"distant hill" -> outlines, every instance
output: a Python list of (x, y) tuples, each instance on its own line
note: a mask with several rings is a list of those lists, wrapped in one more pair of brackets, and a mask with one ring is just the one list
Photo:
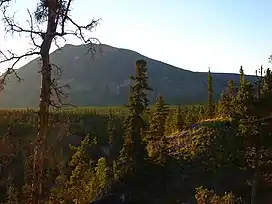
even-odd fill
[[(175, 67), (165, 63), (152, 59), (130, 50), (117, 48), (106, 45), (100, 45), (102, 53), (97, 51), (93, 58), (87, 51), (88, 47), (81, 45), (77, 46), (66, 44), (60, 51), (56, 51), (51, 54), (51, 62), (61, 67), (63, 72), (60, 84), (70, 84), (69, 97), (69, 101), (78, 106), (114, 106), (126, 104), (128, 100), (128, 94), (129, 76), (134, 75), (135, 71), (135, 62), (139, 59), (145, 59), (148, 63), (148, 72), (150, 79), (150, 83), (154, 90), (150, 95), (151, 102), (154, 102), (158, 94), (162, 94), (165, 98), (166, 102), (170, 104), (182, 104), (201, 103), (206, 102), (207, 94), (207, 73), (194, 72)], [(40, 86), (40, 63), (39, 59), (35, 59), (19, 69), (18, 70), (18, 75), (25, 79), (21, 82), (17, 82), (14, 77), (9, 77), (8, 83), (4, 90), (0, 95), (0, 107), (5, 108), (27, 108), (38, 107)], [(235, 74), (229, 74), (213, 73), (213, 84), (215, 97), (218, 98), (221, 92), (226, 85), (228, 80), (233, 79), (237, 84), (239, 80), (239, 75)], [(249, 76), (247, 78), (251, 80), (254, 78)]]

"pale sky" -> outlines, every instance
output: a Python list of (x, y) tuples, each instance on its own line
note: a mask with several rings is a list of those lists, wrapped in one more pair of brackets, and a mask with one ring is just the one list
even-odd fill
[[(196, 71), (207, 71), (210, 65), (212, 72), (227, 72), (238, 73), (240, 65), (243, 65), (246, 74), (254, 74), (254, 70), (263, 64), (266, 69), (270, 64), (268, 64), (268, 57), (272, 52), (272, 25), (271, 27), (272, 14), (271, 10), (272, 6), (272, 0), (153, 0), (74, 0), (72, 15), (77, 22), (85, 23), (90, 21), (94, 18), (100, 18), (102, 19), (93, 36), (98, 37), (103, 44), (134, 50), (148, 57), (162, 61), (181, 68)], [(29, 47), (27, 40), (22, 37), (6, 38), (3, 32), (3, 25), (0, 21), (0, 49), (11, 48), (15, 51), (22, 52)], [(23, 25), (27, 25), (25, 21), (27, 18), (27, 7), (33, 10), (38, 0), (16, 0), (16, 4), (12, 9), (18, 13), (14, 17)], [(72, 39), (69, 44), (79, 44)], [(5, 69), (4, 65), (0, 65), (1, 70)]]

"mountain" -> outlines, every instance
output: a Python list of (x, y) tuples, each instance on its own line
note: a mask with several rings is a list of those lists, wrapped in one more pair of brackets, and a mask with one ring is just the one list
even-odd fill
[[(150, 79), (150, 83), (154, 90), (150, 95), (151, 102), (153, 103), (158, 94), (162, 94), (165, 98), (166, 102), (170, 104), (182, 104), (201, 103), (206, 102), (207, 94), (207, 73), (194, 72), (178, 68), (162, 62), (152, 59), (130, 50), (117, 48), (106, 45), (101, 45), (96, 48), (96, 53), (92, 56), (88, 51), (88, 47), (82, 45), (76, 46), (67, 44), (60, 50), (54, 51), (51, 55), (51, 62), (62, 69), (62, 76), (60, 80), (60, 84), (69, 84), (71, 88), (67, 91), (69, 97), (68, 101), (78, 106), (112, 106), (125, 104), (128, 100), (128, 87), (130, 82), (129, 77), (135, 73), (135, 62), (139, 59), (145, 59), (148, 64), (148, 72)], [(0, 95), (0, 107), (5, 108), (26, 108), (37, 107), (39, 102), (40, 76), (40, 60), (37, 58), (17, 70), (18, 75), (24, 79), (20, 82), (16, 81), (15, 77), (10, 77), (4, 91)], [(219, 97), (220, 93), (224, 88), (229, 80), (233, 79), (237, 84), (239, 80), (239, 74), (232, 74), (212, 73), (215, 99)], [(252, 80), (254, 76), (247, 76), (248, 79)]]

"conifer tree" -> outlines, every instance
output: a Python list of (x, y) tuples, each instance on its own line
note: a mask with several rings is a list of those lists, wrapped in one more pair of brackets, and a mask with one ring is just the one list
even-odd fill
[(111, 145), (113, 144), (113, 140), (115, 129), (113, 125), (113, 116), (111, 110), (110, 111), (108, 121), (108, 144)]
[(271, 71), (269, 68), (266, 70), (266, 74), (263, 81), (262, 93), (268, 93), (272, 92), (272, 76)]
[(125, 164), (125, 171), (129, 169), (133, 169), (140, 168), (144, 163), (144, 161), (147, 156), (146, 147), (142, 139), (142, 135), (144, 128), (145, 130), (146, 125), (142, 117), (143, 112), (147, 110), (149, 101), (147, 97), (147, 92), (152, 90), (148, 83), (147, 64), (145, 60), (138, 60), (136, 63), (136, 72), (135, 76), (131, 76), (132, 84), (130, 87), (129, 104), (125, 106), (128, 108), (129, 112), (128, 116), (125, 122), (125, 128), (124, 143), (123, 147), (121, 151), (121, 156), (120, 158), (121, 162)]
[[(258, 76), (258, 72), (256, 70), (257, 84), (256, 88), (257, 92), (256, 97), (253, 106), (254, 111), (253, 112), (254, 117), (249, 120), (245, 126), (251, 126), (247, 130), (245, 136), (245, 142), (248, 148), (247, 155), (249, 159), (249, 164), (252, 169), (254, 173), (252, 179), (251, 204), (255, 204), (258, 203), (257, 196), (258, 189), (261, 173), (262, 167), (271, 165), (269, 161), (271, 157), (271, 143), (272, 145), (271, 136), (271, 121), (266, 119), (266, 118), (271, 116), (272, 111), (270, 103), (272, 97), (271, 86), (271, 74), (269, 68), (267, 71), (265, 77), (263, 77), (263, 69), (262, 65), (259, 71), (260, 76)], [(253, 126), (255, 131), (251, 131)]]
[(222, 92), (219, 102), (218, 107), (218, 111), (219, 115), (223, 116), (230, 117), (233, 115), (233, 111), (235, 100), (235, 85), (233, 80), (230, 80), (228, 83), (228, 85), (227, 90)]
[(108, 121), (108, 147), (109, 149), (106, 161), (109, 173), (109, 176), (112, 180), (114, 176), (113, 162), (115, 154), (115, 148), (116, 150), (115, 143), (116, 136), (115, 133), (115, 128), (113, 124), (113, 116), (111, 110), (110, 113)]
[[(101, 189), (97, 179), (97, 175), (95, 171), (95, 166), (93, 162), (90, 158), (88, 152), (89, 148), (97, 144), (96, 137), (92, 141), (88, 135), (81, 143), (81, 145), (77, 147), (75, 146), (69, 146), (74, 153), (69, 164), (71, 168), (71, 174), (69, 177), (65, 177), (62, 173), (57, 179), (59, 185), (55, 186), (52, 190), (52, 192), (49, 203), (61, 203), (66, 202), (87, 203), (91, 202), (97, 195)], [(100, 178), (103, 176), (99, 174)], [(100, 168), (104, 165), (100, 165)], [(102, 171), (101, 169), (99, 173)]]
[[(256, 89), (256, 95), (254, 95), (253, 88), (252, 84), (245, 80), (241, 79), (241, 83), (240, 88), (238, 94), (236, 98), (236, 111), (235, 120), (238, 121), (239, 131), (239, 136), (240, 136), (245, 159), (248, 165), (254, 173), (252, 179), (252, 185), (251, 204), (257, 204), (257, 199), (256, 195), (257, 193), (257, 189), (260, 173), (260, 168), (261, 164), (263, 165), (267, 162), (261, 159), (270, 151), (269, 144), (269, 139), (270, 135), (268, 129), (269, 129), (268, 124), (262, 122), (262, 118), (271, 114), (271, 109), (265, 107), (265, 111), (262, 111), (264, 103), (267, 99), (266, 97), (270, 94), (266, 95), (264, 90), (269, 90), (263, 87), (263, 91), (261, 91), (262, 84), (268, 83), (266, 82), (262, 82), (263, 79), (262, 74), (262, 66), (260, 70), (261, 77), (256, 76), (258, 79)], [(268, 75), (270, 74), (268, 70)], [(269, 75), (267, 79), (268, 82)]]
[(243, 81), (240, 87), (236, 97), (235, 104), (235, 108), (236, 116), (239, 116), (240, 119), (245, 119), (249, 117), (252, 110), (251, 111), (252, 104), (254, 100), (254, 96), (253, 85), (248, 81)]
[(169, 113), (166, 119), (165, 130), (166, 128), (166, 133), (167, 135), (171, 135), (173, 133), (177, 131), (176, 124), (176, 120), (175, 115), (176, 115), (174, 111), (173, 110), (169, 110)]
[(167, 153), (167, 142), (165, 134), (165, 127), (167, 115), (168, 110), (165, 104), (162, 96), (157, 97), (156, 105), (156, 109), (152, 116), (149, 129), (149, 145), (151, 148), (151, 157), (157, 161), (161, 163), (164, 161)]
[(90, 201), (95, 197), (99, 190), (97, 187), (96, 174), (95, 174), (93, 161), (91, 161), (88, 153), (88, 149), (93, 146), (97, 144), (97, 141), (94, 139), (92, 142), (89, 136), (88, 136), (80, 143), (82, 144), (78, 147), (72, 147), (71, 145), (72, 150), (75, 151), (75, 152), (70, 162), (70, 166), (73, 168), (72, 173), (69, 180), (69, 191), (72, 198), (80, 203)]
[(244, 71), (242, 66), (241, 66), (239, 71), (240, 73), (240, 88), (243, 83), (245, 79), (244, 76)]
[(176, 122), (175, 120), (176, 124), (176, 130), (179, 131), (179, 132), (183, 130), (184, 126), (184, 120), (182, 114), (181, 106), (179, 104), (176, 110)]
[(215, 108), (213, 98), (213, 91), (212, 82), (212, 78), (210, 70), (210, 69), (209, 67), (208, 76), (208, 115), (209, 117), (213, 117), (215, 113)]
[(7, 204), (18, 204), (20, 203), (19, 198), (19, 192), (17, 186), (13, 183), (9, 185), (7, 189), (7, 196), (8, 194), (7, 199), (8, 200)]
[(237, 92), (234, 81), (232, 80), (231, 80), (228, 82), (227, 93), (229, 101), (228, 114), (231, 117), (233, 117), (234, 110), (236, 97)]
[(225, 91), (223, 91), (220, 97), (218, 104), (217, 113), (218, 111), (219, 116), (228, 117), (229, 115), (229, 107), (230, 103), (228, 95)]
[(230, 80), (228, 83), (227, 92), (230, 98), (234, 98), (235, 96), (235, 84), (233, 80)]
[(97, 181), (99, 188), (100, 191), (106, 188), (108, 183), (111, 178), (110, 179), (109, 169), (107, 165), (107, 162), (105, 158), (103, 157), (99, 159), (97, 164), (96, 171), (96, 175)]
[(250, 110), (251, 107), (254, 100), (254, 91), (252, 83), (244, 79), (244, 72), (242, 66), (240, 68), (240, 86), (236, 95), (234, 104), (235, 110), (234, 109), (235, 115), (235, 119), (245, 119), (249, 117), (252, 110)]

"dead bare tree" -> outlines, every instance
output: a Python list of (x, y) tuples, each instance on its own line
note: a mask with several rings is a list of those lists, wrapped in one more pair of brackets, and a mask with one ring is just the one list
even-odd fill
[[(14, 0), (0, 0), (0, 6), (6, 31), (7, 33), (16, 34), (24, 34), (29, 36), (32, 46), (32, 48), (21, 55), (18, 55), (10, 50), (5, 51), (0, 51), (0, 63), (6, 63), (10, 61), (11, 65), (3, 75), (0, 81), (2, 85), (4, 84), (8, 75), (13, 74), (17, 77), (18, 81), (22, 79), (17, 74), (15, 68), (18, 62), (24, 58), (32, 56), (39, 56), (41, 59), (41, 84), (40, 97), (39, 112), (38, 133), (34, 152), (33, 173), (32, 192), (31, 199), (33, 204), (42, 203), (43, 185), (44, 155), (46, 148), (46, 138), (48, 130), (49, 112), (50, 105), (56, 105), (52, 102), (51, 97), (53, 94), (57, 96), (58, 102), (62, 104), (61, 97), (63, 95), (62, 88), (57, 85), (57, 80), (53, 79), (52, 74), (53, 68), (59, 69), (60, 68), (50, 62), (50, 57), (49, 52), (53, 42), (57, 43), (59, 38), (65, 39), (66, 36), (74, 36), (90, 46), (89, 51), (93, 51), (93, 44), (99, 42), (97, 38), (89, 37), (87, 33), (92, 31), (98, 24), (99, 20), (93, 20), (88, 24), (83, 26), (76, 23), (71, 16), (71, 8), (72, 0), (38, 0), (36, 10), (33, 12), (27, 10), (29, 18), (27, 28), (21, 26), (14, 20), (14, 16), (8, 15), (9, 5)], [(67, 25), (73, 28), (72, 30), (67, 30)]]

